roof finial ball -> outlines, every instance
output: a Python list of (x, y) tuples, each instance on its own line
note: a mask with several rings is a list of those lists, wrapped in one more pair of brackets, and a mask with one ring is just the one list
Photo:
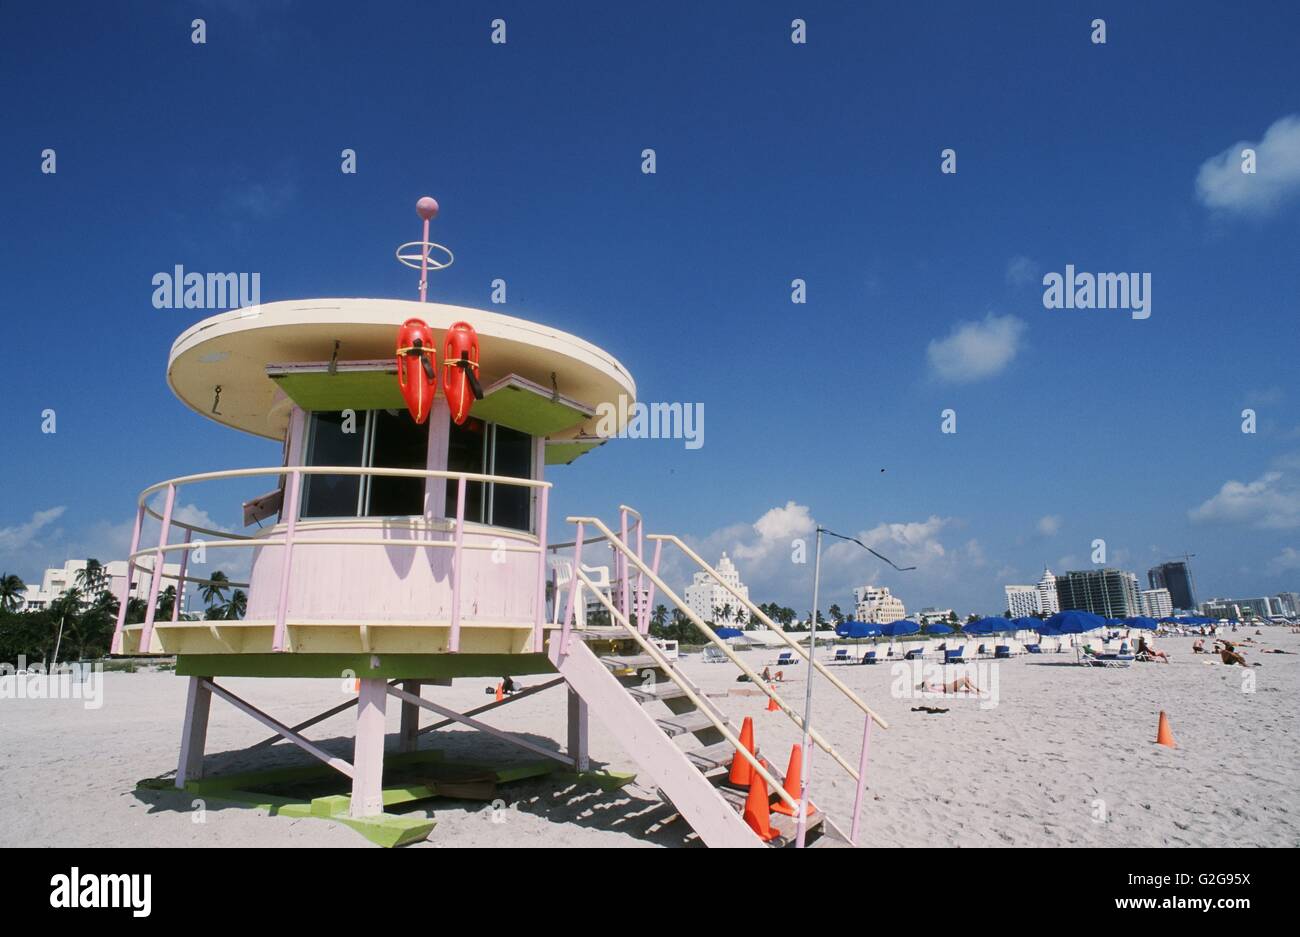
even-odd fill
[(417, 212), (423, 220), (428, 221), (437, 216), (439, 209), (438, 203), (433, 197), (425, 196), (419, 199), (416, 206)]

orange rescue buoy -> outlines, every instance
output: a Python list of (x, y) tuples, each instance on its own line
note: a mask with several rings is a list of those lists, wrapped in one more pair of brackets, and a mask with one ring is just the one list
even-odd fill
[(483, 398), (483, 392), (478, 379), (479, 361), (479, 347), (476, 332), (469, 323), (461, 321), (452, 324), (446, 332), (443, 351), (443, 387), (450, 409), (453, 422), (461, 426), (468, 416), (474, 400)]
[(423, 320), (412, 318), (405, 321), (397, 333), (396, 356), (399, 386), (408, 409), (417, 424), (423, 424), (429, 416), (437, 386), (436, 366), (434, 359), (436, 349), (431, 328)]

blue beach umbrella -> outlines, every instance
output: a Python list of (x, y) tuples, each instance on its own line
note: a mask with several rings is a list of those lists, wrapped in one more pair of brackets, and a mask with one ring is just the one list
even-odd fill
[(846, 620), (835, 627), (835, 634), (842, 638), (858, 639), (868, 637), (874, 637), (882, 634), (881, 627), (877, 624), (851, 620)]
[(1106, 620), (1100, 616), (1080, 610), (1069, 610), (1055, 613), (1044, 622), (1044, 626), (1054, 629), (1050, 632), (1043, 632), (1059, 635), (1080, 634), (1106, 626)]
[(927, 626), (926, 633), (931, 636), (941, 636), (953, 633), (953, 629), (948, 625), (941, 623), (935, 623)]
[(712, 630), (719, 637), (725, 639), (733, 638), (742, 636), (743, 632), (738, 629), (727, 627), (719, 627)]
[(880, 627), (882, 635), (893, 637), (915, 634), (919, 632), (920, 628), (917, 623), (906, 619), (892, 621)]
[(1135, 616), (1124, 619), (1121, 623), (1128, 628), (1135, 628), (1155, 631), (1159, 624), (1155, 619), (1145, 616)]

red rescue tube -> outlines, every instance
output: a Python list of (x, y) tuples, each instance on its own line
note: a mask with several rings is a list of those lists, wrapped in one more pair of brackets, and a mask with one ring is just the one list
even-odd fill
[(396, 357), (399, 387), (410, 413), (417, 424), (423, 424), (429, 416), (437, 387), (436, 363), (434, 358), (436, 347), (431, 329), (425, 322), (417, 318), (412, 318), (405, 321), (399, 330), (396, 345)]
[(459, 426), (467, 419), (474, 400), (483, 397), (478, 379), (479, 359), (479, 346), (476, 332), (469, 323), (461, 321), (453, 324), (446, 331), (443, 350), (443, 387), (451, 412), (451, 419)]

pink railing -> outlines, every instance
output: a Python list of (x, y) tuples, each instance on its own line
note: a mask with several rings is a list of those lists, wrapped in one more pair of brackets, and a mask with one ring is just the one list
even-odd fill
[[(162, 578), (178, 581), (171, 621), (178, 621), (181, 598), (186, 584), (217, 585), (248, 588), (248, 583), (218, 582), (188, 575), (188, 555), (196, 546), (195, 533), (217, 538), (200, 542), (205, 549), (284, 547), (284, 552), (276, 611), (273, 650), (287, 651), (286, 631), (294, 547), (306, 545), (342, 545), (452, 549), (452, 596), (449, 651), (459, 651), (461, 624), (461, 560), (465, 550), (496, 550), (537, 554), (533, 632), (533, 649), (542, 652), (545, 599), (549, 482), (485, 474), (429, 470), (314, 466), (279, 466), (272, 468), (236, 469), (180, 477), (148, 487), (139, 496), (126, 577), (127, 591), (121, 598), (112, 647), (113, 653), (123, 653), (124, 628), (132, 580), (138, 569), (150, 575), (150, 586), (138, 650), (146, 653), (151, 645)], [(457, 483), (456, 508), (451, 540), (434, 538), (392, 539), (353, 537), (297, 537), (302, 476), (311, 474), (395, 477), (453, 480)], [(213, 530), (173, 518), (179, 488), (201, 482), (266, 475), (287, 477), (280, 521), (268, 537)], [(464, 543), (466, 487), (469, 482), (530, 488), (535, 492), (534, 526), (537, 543), (514, 546)], [(161, 522), (158, 541), (155, 547), (139, 547), (145, 514)], [(174, 577), (164, 571), (164, 558), (173, 551), (182, 553), (179, 573)], [(164, 500), (161, 515), (149, 505), (150, 498), (161, 492)], [(183, 542), (170, 542), (173, 527), (185, 531)], [(426, 521), (447, 520), (431, 511), (421, 517)], [(147, 569), (138, 562), (147, 557), (153, 560)], [(502, 529), (483, 524), (483, 531)]]

